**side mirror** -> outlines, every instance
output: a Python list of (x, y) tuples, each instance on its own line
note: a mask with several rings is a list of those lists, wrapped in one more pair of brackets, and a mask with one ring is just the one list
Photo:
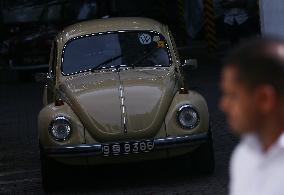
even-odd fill
[(43, 83), (47, 83), (50, 78), (49, 74), (47, 73), (36, 73), (34, 77), (36, 82)]
[(189, 59), (185, 60), (184, 64), (182, 64), (182, 68), (185, 70), (196, 70), (198, 68), (198, 64), (197, 59)]

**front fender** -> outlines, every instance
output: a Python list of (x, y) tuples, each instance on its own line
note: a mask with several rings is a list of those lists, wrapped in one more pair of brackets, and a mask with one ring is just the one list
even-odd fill
[[(206, 101), (200, 94), (194, 91), (189, 91), (189, 93), (187, 94), (180, 94), (178, 91), (174, 97), (166, 117), (165, 119), (166, 129), (167, 135), (172, 136), (182, 135), (187, 134), (194, 134), (208, 132), (209, 126), (209, 113)], [(200, 120), (198, 125), (194, 128), (189, 130), (190, 129), (185, 129), (181, 127), (177, 121), (177, 112), (180, 107), (185, 104), (189, 104), (194, 107), (199, 114)]]
[[(84, 128), (82, 124), (78, 118), (72, 110), (69, 105), (65, 103), (64, 105), (60, 106), (55, 106), (54, 103), (53, 104), (49, 104), (43, 108), (40, 112), (38, 116), (38, 122), (39, 140), (41, 145), (44, 146), (55, 146), (69, 144), (81, 144), (85, 143)], [(72, 132), (71, 133), (70, 139), (67, 140), (62, 142), (56, 141), (55, 141), (49, 133), (49, 132), (48, 128), (50, 123), (53, 119), (57, 117), (58, 116), (64, 116), (66, 117), (70, 120)]]

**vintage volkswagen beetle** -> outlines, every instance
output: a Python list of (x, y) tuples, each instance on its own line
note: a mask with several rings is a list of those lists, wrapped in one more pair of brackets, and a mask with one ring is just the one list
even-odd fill
[[(39, 140), (41, 157), (43, 185), (46, 189), (61, 171), (55, 172), (57, 163), (75, 165), (106, 164), (158, 159), (187, 155), (195, 151), (192, 161), (203, 171), (212, 172), (214, 167), (214, 159), (211, 132), (207, 104), (203, 97), (195, 91), (187, 90), (183, 81), (182, 68), (173, 39), (167, 27), (151, 19), (139, 18), (110, 18), (79, 23), (68, 27), (59, 33), (54, 42), (52, 50), (47, 81), (43, 97), (44, 106), (38, 117)], [(183, 66), (192, 65), (189, 60)]]

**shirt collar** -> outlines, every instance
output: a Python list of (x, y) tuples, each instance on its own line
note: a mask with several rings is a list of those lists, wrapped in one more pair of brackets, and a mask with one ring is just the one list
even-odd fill
[[(245, 144), (250, 148), (253, 150), (260, 152), (263, 152), (261, 144), (259, 139), (257, 135), (252, 133), (244, 135), (242, 139), (244, 144)], [(269, 150), (268, 152), (272, 150), (271, 149), (275, 148), (279, 148), (284, 149), (284, 132), (283, 132)]]
[(251, 149), (257, 151), (259, 151), (260, 153), (261, 149), (261, 144), (256, 134), (250, 133), (249, 134), (245, 134), (242, 138), (242, 142), (246, 145)]
[(284, 132), (283, 132), (278, 139), (276, 144), (281, 148), (283, 148), (284, 150)]

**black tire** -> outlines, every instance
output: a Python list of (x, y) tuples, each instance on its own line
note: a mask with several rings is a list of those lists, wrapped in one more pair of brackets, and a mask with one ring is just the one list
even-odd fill
[(211, 128), (208, 133), (208, 140), (207, 142), (203, 144), (193, 152), (191, 160), (192, 160), (192, 165), (194, 170), (198, 171), (199, 173), (206, 174), (213, 174), (215, 167), (214, 147), (213, 142), (213, 138)]
[(50, 192), (54, 191), (59, 188), (58, 184), (59, 182), (58, 174), (61, 173), (60, 168), (60, 164), (51, 158), (47, 157), (45, 153), (44, 153), (42, 149), (40, 149), (40, 158), (41, 166), (42, 184), (43, 190), (46, 192)]

